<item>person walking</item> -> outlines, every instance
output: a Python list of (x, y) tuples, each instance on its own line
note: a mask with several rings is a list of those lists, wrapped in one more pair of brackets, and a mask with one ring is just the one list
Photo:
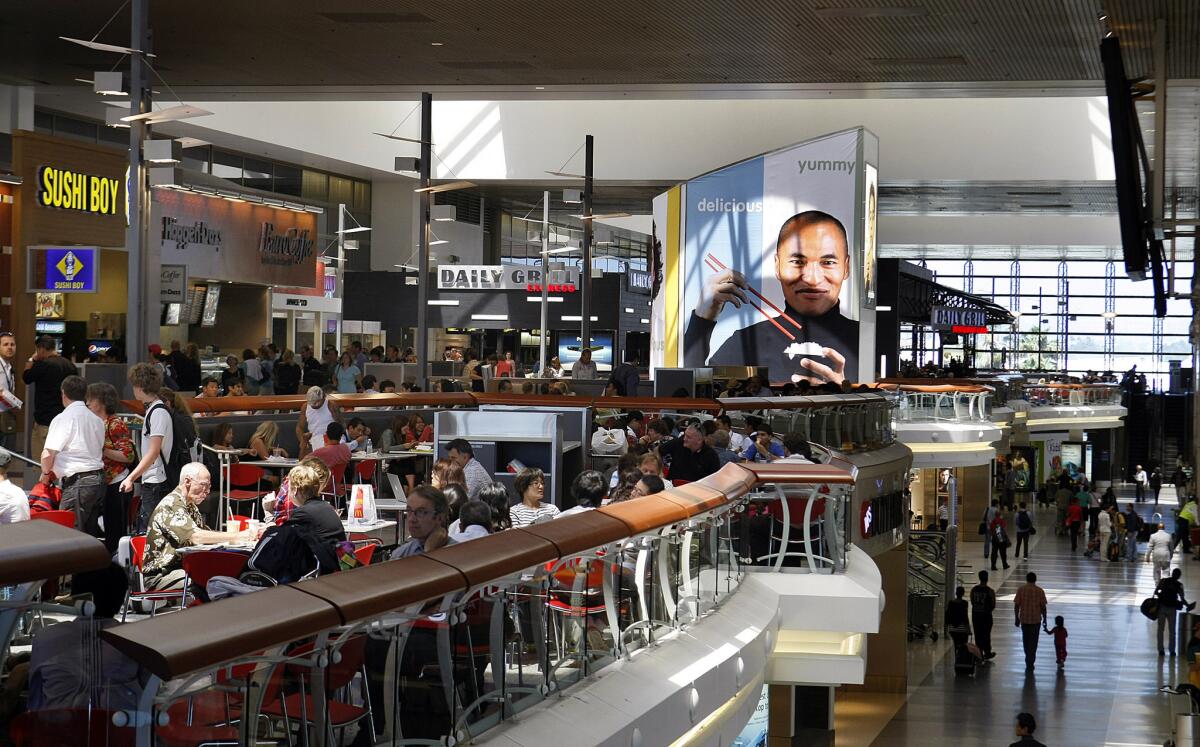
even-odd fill
[(1158, 581), (1153, 596), (1158, 600), (1159, 606), (1157, 621), (1157, 643), (1158, 653), (1160, 657), (1164, 656), (1163, 638), (1164, 628), (1169, 628), (1169, 652), (1172, 657), (1176, 656), (1177, 618), (1180, 610), (1190, 606), (1185, 598), (1182, 584), (1180, 580), (1182, 573), (1181, 569), (1175, 568), (1169, 576)]
[(1161, 470), (1157, 466), (1152, 468), (1148, 478), (1148, 482), (1149, 488), (1153, 495), (1154, 505), (1158, 505), (1159, 501), (1159, 497), (1163, 483), (1163, 478)]
[(1141, 465), (1136, 465), (1134, 474), (1135, 492), (1135, 501), (1139, 503), (1143, 501), (1148, 480), (1147, 474)]
[(1055, 617), (1055, 627), (1052, 629), (1045, 629), (1044, 632), (1053, 637), (1055, 649), (1056, 661), (1057, 666), (1060, 670), (1064, 668), (1067, 655), (1066, 643), (1068, 636), (1068, 632), (1065, 626), (1065, 618), (1060, 615)]
[(60, 400), (64, 409), (53, 418), (48, 428), (40, 456), (41, 470), (39, 482), (49, 485), (56, 477), (62, 489), (60, 509), (75, 512), (75, 528), (96, 538), (103, 536), (99, 523), (106, 491), (103, 475), (104, 422), (85, 406), (87, 383), (76, 374), (63, 379), (60, 385)]
[(65, 409), (60, 389), (63, 381), (69, 376), (77, 374), (77, 369), (71, 362), (57, 353), (56, 339), (44, 334), (36, 340), (35, 354), (29, 358), (22, 373), (22, 379), (26, 385), (34, 385), (32, 410), (33, 422), (29, 455), (37, 460), (43, 451), (51, 421)]
[(996, 596), (994, 590), (988, 586), (989, 574), (985, 569), (978, 572), (979, 584), (973, 587), (970, 593), (971, 615), (971, 621), (977, 645), (983, 653), (985, 659), (995, 658), (991, 643), (991, 633), (993, 625), (993, 613), (996, 606)]
[(1098, 554), (1101, 561), (1105, 560), (1108, 555), (1108, 546), (1112, 536), (1112, 517), (1107, 510), (1101, 510), (1097, 515), (1097, 527), (1099, 542), (1099, 550)]
[(1083, 520), (1083, 516), (1082, 509), (1075, 497), (1071, 497), (1066, 512), (1065, 525), (1070, 536), (1072, 553), (1077, 551), (1078, 539)]
[(1154, 581), (1156, 586), (1165, 573), (1169, 570), (1172, 553), (1172, 536), (1166, 531), (1164, 523), (1159, 523), (1157, 531), (1149, 538), (1146, 555), (1146, 562), (1153, 564)]
[[(0, 332), (0, 391), (7, 392), (15, 399), (15, 377), (13, 363), (16, 353), (16, 338), (12, 332)], [(16, 446), (17, 432), (17, 422), (14, 410), (6, 404), (4, 411), (0, 413), (0, 447), (11, 450)]]
[(965, 591), (962, 586), (957, 586), (955, 592), (955, 599), (947, 603), (944, 615), (944, 622), (946, 630), (954, 643), (956, 650), (967, 644), (971, 634), (968, 611), (968, 602), (964, 599)]
[(1008, 570), (1007, 550), (1011, 542), (1007, 533), (1006, 522), (1002, 514), (998, 511), (989, 528), (991, 539), (991, 552), (990, 559), (992, 572), (996, 570), (996, 562), (998, 555), (1004, 568)]
[(1015, 518), (1015, 525), (1017, 538), (1014, 553), (1014, 560), (1020, 557), (1022, 546), (1024, 546), (1025, 552), (1024, 558), (1028, 560), (1029, 554), (1029, 542), (1030, 536), (1036, 532), (1031, 515), (1028, 513), (1026, 502), (1021, 502), (1019, 506), (1019, 510)]
[(991, 552), (991, 530), (992, 522), (996, 516), (1000, 513), (998, 500), (993, 500), (985, 510), (981, 520), (979, 533), (983, 535), (984, 539), (983, 557), (985, 561), (989, 559)]
[(1026, 576), (1026, 583), (1018, 589), (1014, 598), (1015, 625), (1021, 629), (1027, 671), (1033, 671), (1035, 662), (1039, 637), (1042, 628), (1047, 627), (1047, 600), (1044, 590), (1036, 584), (1037, 575), (1030, 571)]
[(1125, 530), (1126, 554), (1129, 562), (1136, 562), (1137, 558), (1137, 538), (1142, 526), (1142, 520), (1140, 516), (1136, 511), (1133, 504), (1129, 503), (1124, 514), (1125, 520)]
[(1182, 542), (1184, 554), (1191, 552), (1191, 546), (1190, 526), (1200, 524), (1200, 507), (1194, 497), (1189, 497), (1178, 513), (1177, 530), (1178, 542)]

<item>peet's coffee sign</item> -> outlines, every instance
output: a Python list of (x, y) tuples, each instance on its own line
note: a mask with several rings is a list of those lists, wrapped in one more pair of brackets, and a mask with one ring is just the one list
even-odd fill
[(218, 280), (281, 287), (306, 289), (315, 287), (317, 262), (316, 249), (317, 220), (314, 214), (169, 190), (155, 190), (153, 204), (155, 225), (160, 226), (161, 260), (164, 265), (187, 265), (189, 277), (198, 280)]
[(272, 222), (263, 222), (261, 230), (259, 244), (260, 261), (264, 264), (274, 265), (293, 266), (301, 264), (313, 256), (313, 243), (309, 230), (293, 227), (281, 232)]
[[(521, 290), (538, 293), (542, 291), (542, 269), (536, 266), (511, 264), (497, 265), (455, 265), (438, 267), (438, 290)], [(550, 270), (547, 274), (547, 293), (574, 293), (578, 287), (578, 269)]]

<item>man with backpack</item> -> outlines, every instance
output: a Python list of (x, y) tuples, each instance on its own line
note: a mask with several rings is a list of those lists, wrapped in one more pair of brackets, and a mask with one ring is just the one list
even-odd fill
[(147, 531), (151, 515), (160, 502), (178, 482), (178, 471), (183, 464), (175, 465), (174, 480), (169, 469), (174, 447), (174, 428), (170, 410), (159, 395), (163, 380), (161, 371), (152, 364), (138, 363), (130, 369), (128, 376), (135, 398), (143, 404), (145, 411), (140, 447), (141, 459), (120, 486), (121, 492), (132, 492), (135, 481), (141, 478), (141, 495), (137, 531), (142, 534)]
[(1021, 549), (1023, 545), (1025, 552), (1024, 558), (1028, 560), (1029, 544), (1029, 537), (1036, 532), (1032, 519), (1027, 510), (1027, 506), (1025, 502), (1021, 502), (1019, 506), (1019, 510), (1015, 518), (1015, 524), (1017, 539), (1014, 554), (1014, 561), (1021, 556)]

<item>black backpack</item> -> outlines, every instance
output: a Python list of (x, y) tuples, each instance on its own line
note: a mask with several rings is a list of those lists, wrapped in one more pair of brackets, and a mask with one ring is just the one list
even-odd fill
[(194, 461), (194, 452), (197, 436), (194, 424), (186, 414), (174, 412), (160, 401), (152, 405), (146, 413), (145, 423), (149, 423), (151, 413), (158, 408), (165, 409), (171, 418), (172, 426), (172, 447), (170, 455), (159, 453), (167, 473), (167, 485), (178, 485), (183, 466)]
[(306, 578), (336, 571), (339, 567), (335, 550), (331, 544), (321, 542), (311, 533), (291, 523), (269, 527), (260, 539), (249, 559), (241, 579), (245, 583), (268, 586), (295, 582)]

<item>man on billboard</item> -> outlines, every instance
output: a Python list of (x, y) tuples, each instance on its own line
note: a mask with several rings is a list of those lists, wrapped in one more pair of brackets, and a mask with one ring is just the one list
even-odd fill
[[(778, 309), (749, 285), (743, 272), (728, 267), (707, 276), (699, 301), (688, 322), (684, 337), (684, 366), (725, 365), (747, 365), (768, 366), (771, 382), (787, 382), (803, 378), (818, 383), (827, 382), (840, 383), (857, 375), (858, 322), (841, 315), (839, 297), (842, 287), (850, 274), (850, 256), (846, 231), (842, 223), (830, 214), (814, 209), (791, 216), (780, 228), (774, 256), (774, 272), (783, 289), (785, 307), (778, 316), (771, 316), (766, 309)], [(734, 332), (715, 353), (710, 355), (711, 338), (718, 317), (728, 302), (740, 309), (745, 302), (758, 307), (766, 319)]]

